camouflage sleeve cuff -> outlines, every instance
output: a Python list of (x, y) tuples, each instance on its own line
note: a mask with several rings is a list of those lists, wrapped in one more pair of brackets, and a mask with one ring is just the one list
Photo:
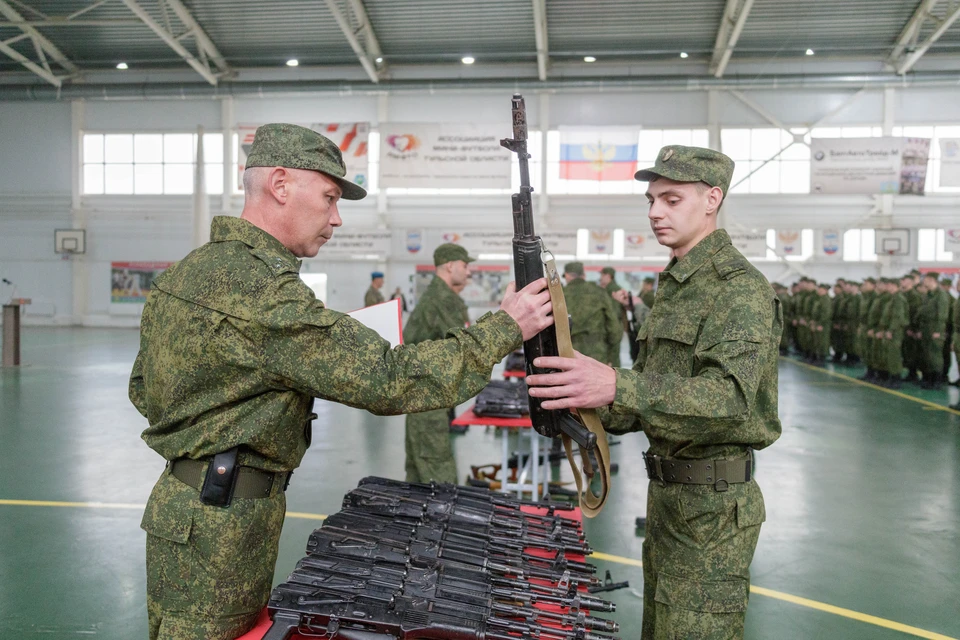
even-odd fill
[(651, 394), (647, 383), (642, 373), (628, 369), (619, 368), (615, 369), (617, 377), (615, 397), (610, 410), (612, 414), (624, 414), (641, 415), (649, 410)]
[(489, 345), (496, 357), (496, 361), (501, 360), (511, 352), (519, 348), (522, 344), (522, 334), (519, 326), (505, 311), (498, 311), (494, 313), (487, 313), (480, 317), (477, 322), (466, 330), (476, 336), (478, 340)]

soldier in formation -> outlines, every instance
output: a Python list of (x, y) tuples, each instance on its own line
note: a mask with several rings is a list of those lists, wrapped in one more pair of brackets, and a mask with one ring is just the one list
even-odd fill
[(621, 314), (622, 306), (614, 301), (606, 291), (595, 283), (585, 280), (584, 265), (580, 262), (571, 262), (564, 266), (564, 277), (566, 281), (564, 293), (571, 324), (571, 341), (575, 350), (612, 366), (620, 366), (620, 347), (624, 331), (624, 326)]

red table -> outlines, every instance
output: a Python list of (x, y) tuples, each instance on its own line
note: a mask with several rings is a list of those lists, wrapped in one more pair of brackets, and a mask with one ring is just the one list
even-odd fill
[[(247, 633), (241, 636), (236, 640), (261, 640), (270, 627), (271, 623), (266, 609), (264, 609), (255, 627)], [(559, 515), (582, 523), (582, 513), (578, 507), (570, 511), (556, 511)], [(548, 513), (546, 509), (531, 507), (522, 507), (523, 512), (542, 515)], [(553, 605), (539, 604), (535, 606), (546, 611), (559, 612), (564, 611), (561, 607)], [(531, 554), (546, 558), (550, 557), (548, 553), (537, 549), (527, 549)], [(295, 633), (290, 640), (316, 640), (315, 637), (306, 637)], [(585, 557), (571, 554), (568, 559), (572, 560), (583, 561)]]

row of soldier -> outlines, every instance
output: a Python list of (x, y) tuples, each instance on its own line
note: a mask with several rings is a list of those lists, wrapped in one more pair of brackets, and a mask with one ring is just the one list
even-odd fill
[(897, 389), (905, 382), (918, 383), (925, 389), (942, 389), (947, 380), (951, 363), (950, 352), (955, 351), (960, 362), (960, 299), (955, 301), (950, 291), (954, 283), (935, 272), (920, 273), (916, 270), (900, 278), (867, 278), (862, 282), (839, 279), (833, 286), (804, 277), (789, 288), (773, 283), (784, 308), (785, 328), (780, 351), (785, 354), (792, 348), (812, 364), (824, 366), (832, 351), (834, 364), (865, 365), (867, 370), (861, 379)]

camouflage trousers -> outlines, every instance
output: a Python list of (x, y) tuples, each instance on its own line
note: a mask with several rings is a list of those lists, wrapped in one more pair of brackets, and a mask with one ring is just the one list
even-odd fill
[(903, 331), (892, 332), (892, 338), (885, 338), (886, 332), (880, 342), (880, 346), (882, 357), (882, 365), (878, 368), (894, 376), (900, 376), (904, 365), (903, 360), (903, 355), (902, 344), (904, 336)]
[(146, 507), (141, 527), (146, 531), (147, 603), (150, 640), (231, 640), (251, 630), (269, 598), (285, 511), (285, 494), (275, 486), (273, 497), (257, 499), (234, 499), (230, 507), (224, 508), (203, 505), (199, 500), (199, 492), (165, 471), (155, 486)]
[(922, 364), (920, 368), (927, 377), (933, 374), (939, 375), (942, 371), (944, 366), (944, 348), (945, 338), (935, 338), (924, 336), (921, 342)]
[(405, 433), (405, 469), (407, 482), (446, 482), (456, 484), (458, 476), (449, 428), (450, 420), (449, 409), (431, 411), (407, 415)]
[(644, 602), (642, 640), (726, 640), (742, 638), (749, 595), (749, 570), (765, 515), (763, 496), (756, 482), (732, 484), (727, 492), (717, 492), (712, 486), (651, 482), (648, 489), (646, 538), (643, 544)]

